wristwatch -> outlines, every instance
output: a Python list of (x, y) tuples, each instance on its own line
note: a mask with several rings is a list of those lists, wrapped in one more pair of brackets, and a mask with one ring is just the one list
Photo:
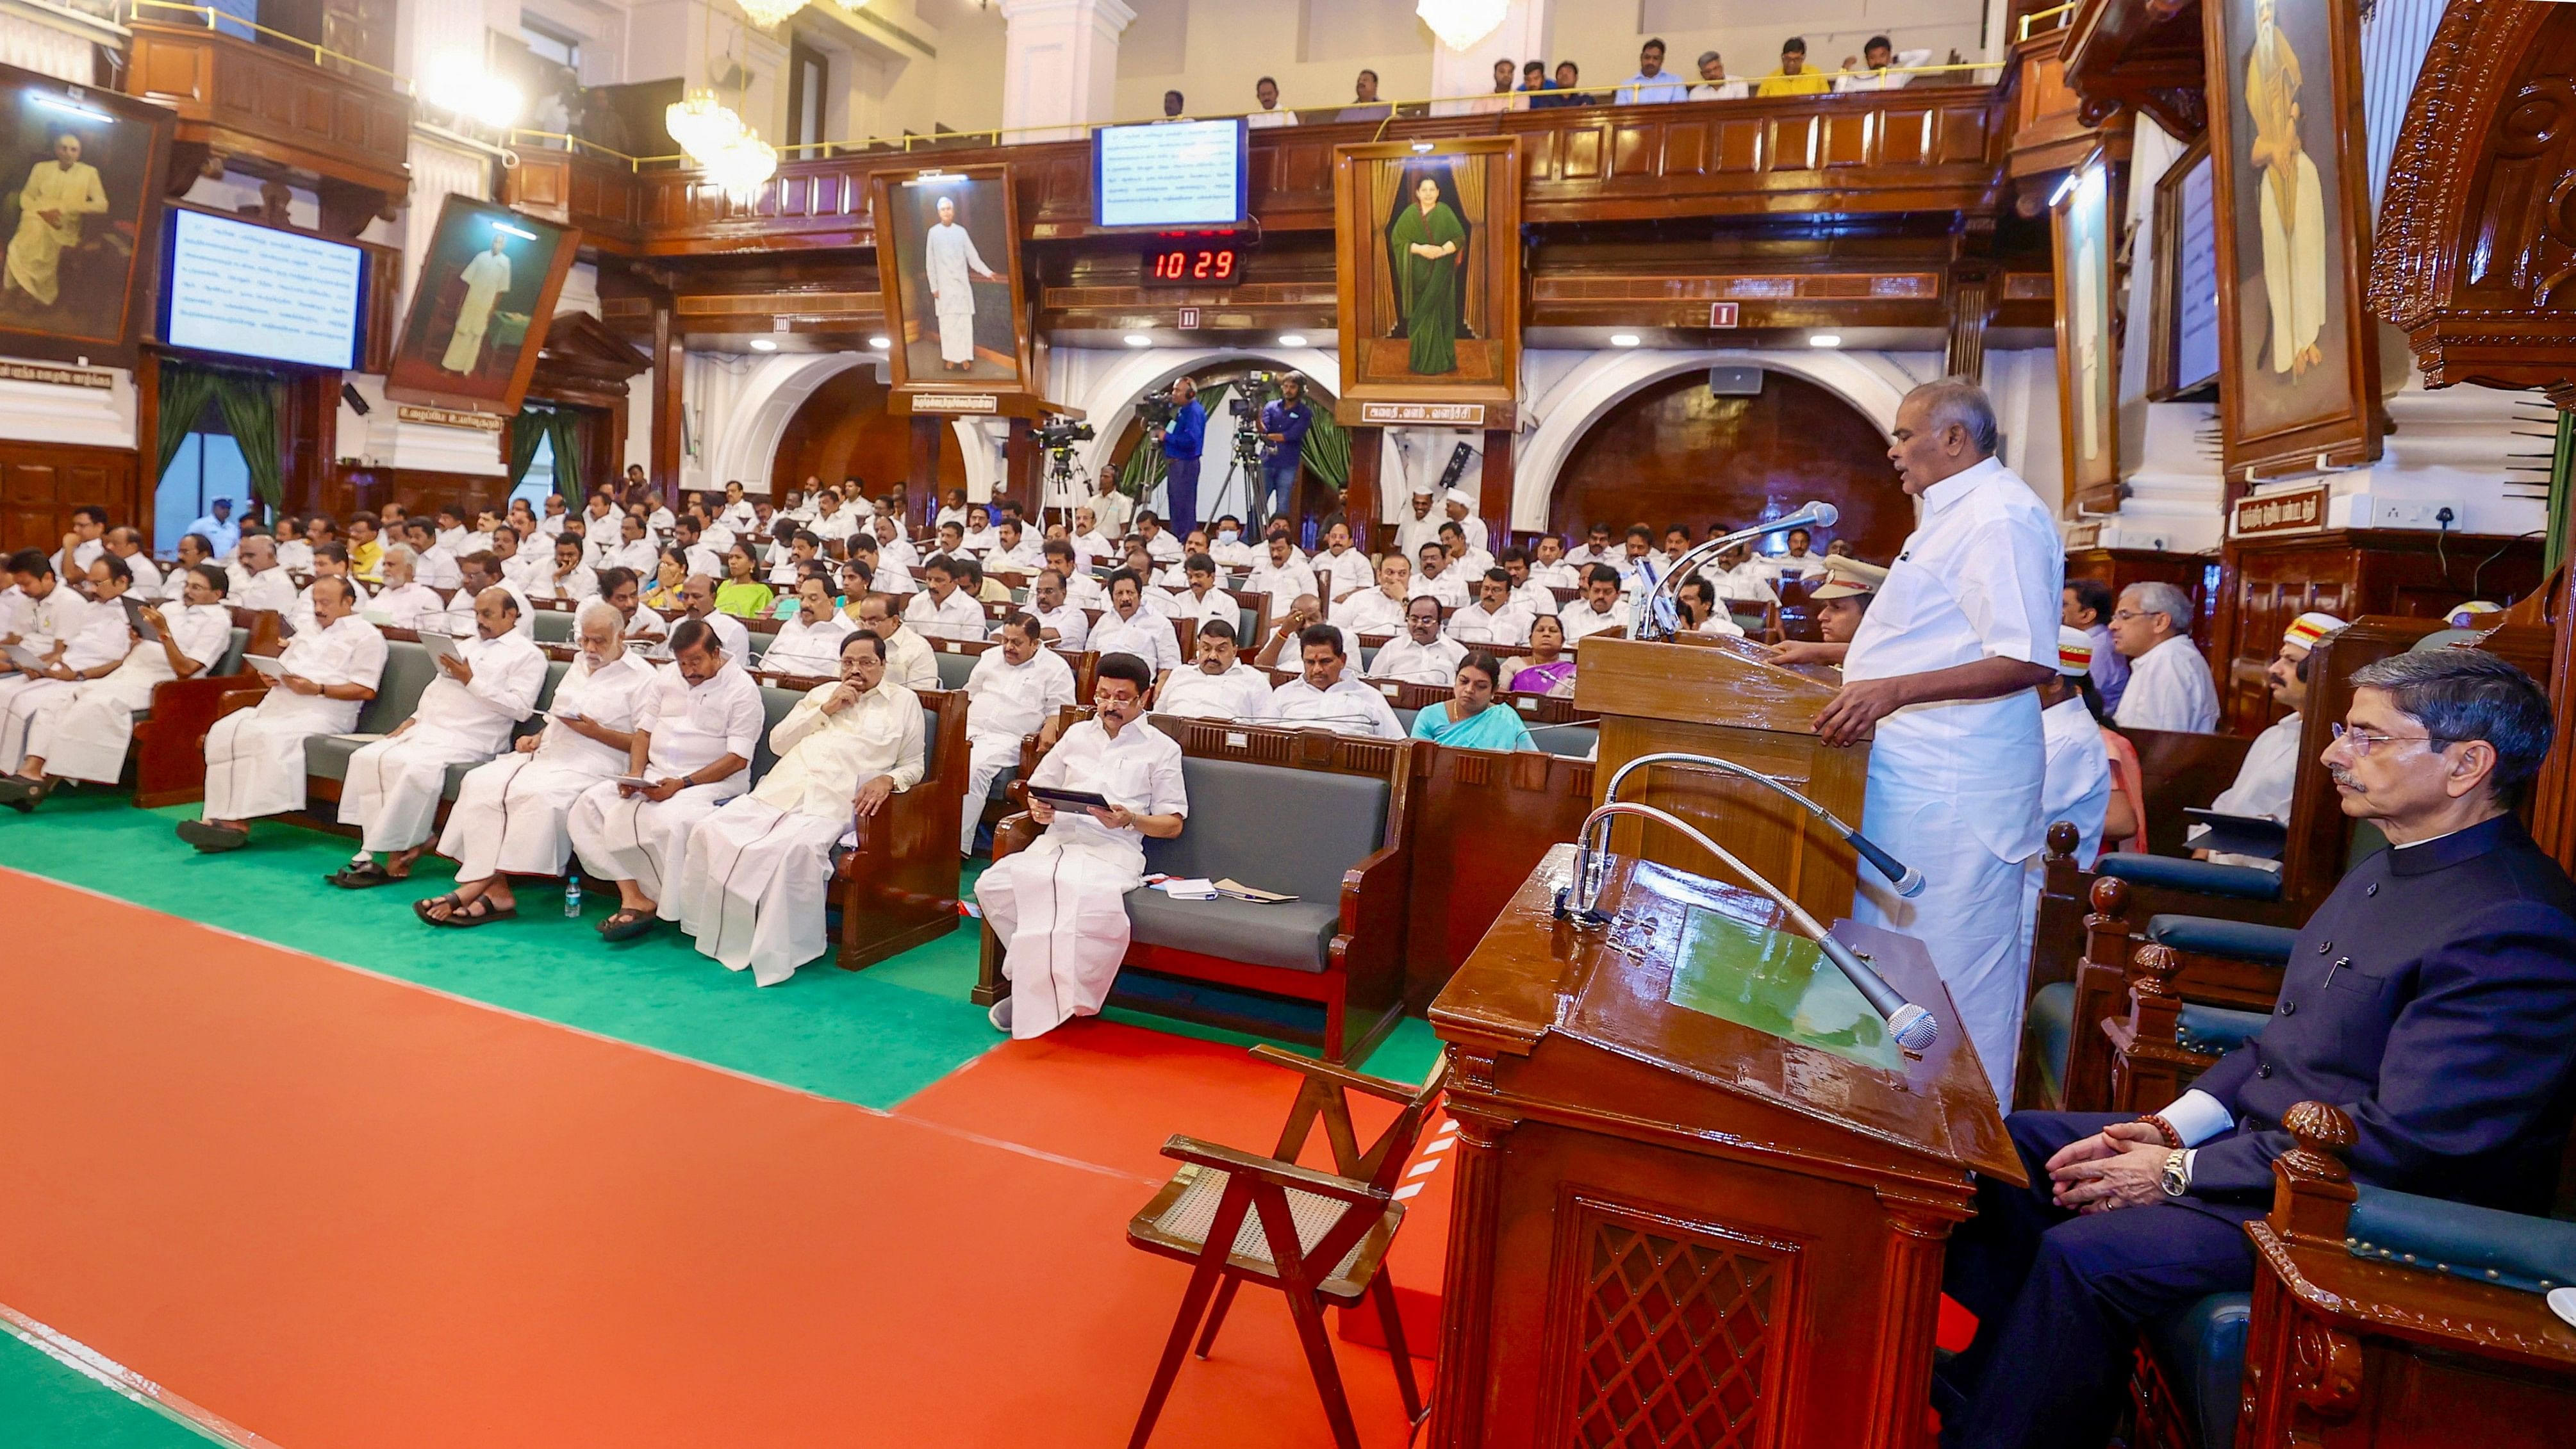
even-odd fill
[(2168, 1153), (2159, 1174), (2159, 1180), (2162, 1190), (2168, 1197), (2179, 1198), (2187, 1194), (2190, 1185), (2186, 1149), (2175, 1149)]

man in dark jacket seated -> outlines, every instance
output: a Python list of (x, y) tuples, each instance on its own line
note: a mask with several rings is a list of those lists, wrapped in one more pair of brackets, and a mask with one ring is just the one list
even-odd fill
[(2548, 701), (2529, 676), (2489, 654), (2449, 650), (2391, 657), (2355, 674), (2353, 704), (2325, 755), (2347, 816), (2376, 823), (2393, 846), (2356, 865), (2300, 931), (2272, 1017), (2260, 1036), (2222, 1058), (2172, 1105), (2138, 1120), (2103, 1114), (2019, 1112), (2007, 1124), (2033, 1182), (2026, 1189), (1980, 1180), (1977, 1215), (1953, 1235), (1944, 1288), (1980, 1320), (1972, 1347), (1936, 1371), (1946, 1446), (2100, 1446), (2110, 1433), (2139, 1324), (2212, 1293), (2250, 1288), (2254, 1258), (2241, 1224), (2269, 1209), (2273, 1159), (2295, 1145), (2279, 1124), (2289, 1107), (2309, 1099), (2339, 1106), (2359, 1128), (2349, 1162), (2356, 1182), (2519, 1212), (2546, 1211), (2576, 1096), (2576, 886), (2530, 839), (2511, 811), (2549, 749)]

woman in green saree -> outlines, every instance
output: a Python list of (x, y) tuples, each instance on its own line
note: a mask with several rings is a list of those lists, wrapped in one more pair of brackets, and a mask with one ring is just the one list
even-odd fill
[(1463, 748), (1504, 751), (1537, 749), (1515, 709), (1494, 702), (1502, 665), (1492, 654), (1479, 651), (1470, 653), (1458, 663), (1452, 700), (1418, 710), (1411, 731), (1412, 738)]
[(1397, 285), (1409, 342), (1409, 369), (1419, 375), (1447, 374), (1457, 370), (1455, 345), (1459, 312), (1459, 262), (1466, 231), (1455, 211), (1440, 200), (1437, 181), (1426, 176), (1416, 184), (1414, 206), (1400, 213), (1388, 230), (1390, 245), (1397, 251)]

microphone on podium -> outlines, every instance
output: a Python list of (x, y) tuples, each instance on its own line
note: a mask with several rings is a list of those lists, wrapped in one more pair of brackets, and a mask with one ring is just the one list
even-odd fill
[(1708, 540), (1682, 555), (1637, 606), (1632, 638), (1669, 638), (1674, 631), (1669, 620), (1677, 616), (1667, 601), (1700, 564), (1738, 543), (1791, 529), (1832, 527), (1839, 519), (1839, 507), (1823, 500), (1812, 500), (1791, 513)]
[(1634, 757), (1615, 770), (1603, 799), (1616, 802), (1626, 777), (1643, 766), (1667, 765), (1719, 773), (1757, 783), (1807, 809), (1835, 831), (1892, 884), (1900, 897), (1911, 898), (1920, 894), (1927, 880), (1920, 870), (1908, 866), (1816, 802), (1772, 776), (1728, 760), (1687, 752), (1657, 752)]

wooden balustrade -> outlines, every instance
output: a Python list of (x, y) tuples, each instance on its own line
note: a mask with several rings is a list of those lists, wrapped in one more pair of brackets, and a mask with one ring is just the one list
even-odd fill
[(407, 194), (412, 99), (376, 75), (320, 66), (307, 57), (193, 26), (135, 21), (125, 82), (127, 94), (170, 104), (178, 113), (173, 175), (186, 176), (207, 162), (245, 161), (252, 168), (309, 175), (317, 179), (326, 231), (351, 236)]

